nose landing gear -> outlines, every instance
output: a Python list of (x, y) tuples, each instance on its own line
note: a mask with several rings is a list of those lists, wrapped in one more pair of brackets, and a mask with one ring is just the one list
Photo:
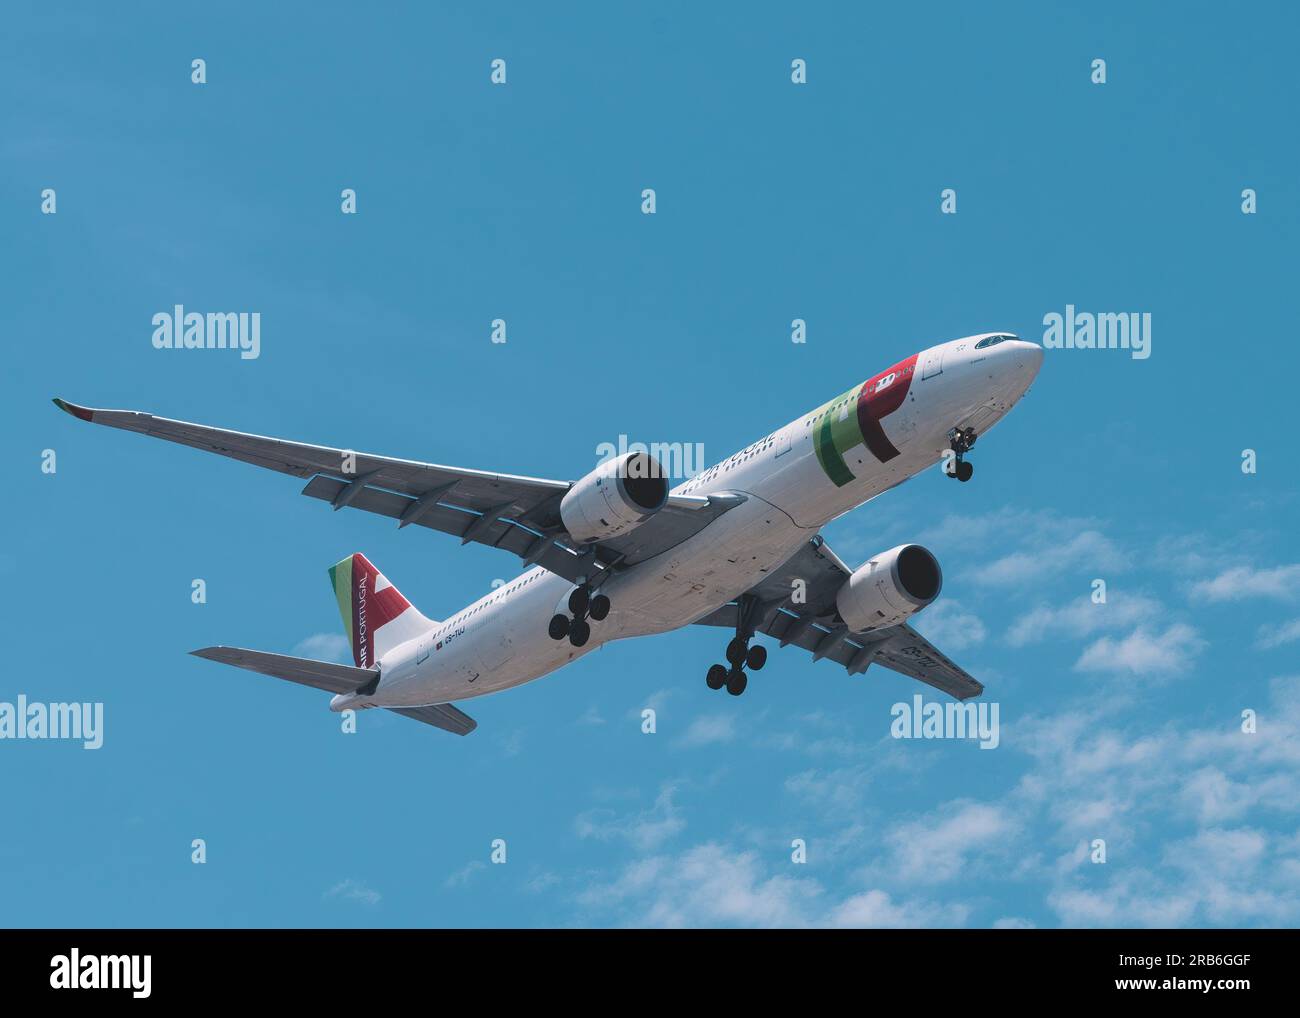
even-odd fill
[(973, 475), (973, 465), (965, 460), (964, 456), (975, 444), (977, 436), (973, 428), (968, 427), (964, 429), (954, 428), (949, 432), (950, 447), (955, 454), (952, 470), (947, 472), (949, 477), (954, 477), (963, 483), (969, 481)]
[(611, 606), (610, 599), (605, 595), (597, 593), (593, 594), (589, 586), (584, 584), (577, 587), (569, 594), (568, 605), (572, 618), (562, 613), (555, 614), (548, 624), (548, 635), (557, 642), (567, 636), (572, 646), (582, 648), (590, 639), (591, 628), (587, 618), (598, 622), (607, 618)]

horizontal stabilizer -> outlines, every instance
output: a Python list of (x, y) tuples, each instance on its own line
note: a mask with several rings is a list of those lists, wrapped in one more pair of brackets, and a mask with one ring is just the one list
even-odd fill
[(376, 670), (239, 648), (218, 646), (191, 651), (193, 655), (338, 694), (352, 693), (376, 679), (380, 673)]
[(419, 707), (398, 707), (386, 708), (396, 713), (459, 735), (467, 735), (477, 727), (477, 723), (467, 715), (450, 704), (439, 704)]
[[(193, 655), (338, 694), (353, 693), (377, 679), (380, 672), (375, 670), (240, 648), (216, 646), (192, 651)], [(436, 704), (427, 706), (386, 708), (399, 714), (458, 735), (467, 735), (477, 727), (477, 722), (451, 704)]]

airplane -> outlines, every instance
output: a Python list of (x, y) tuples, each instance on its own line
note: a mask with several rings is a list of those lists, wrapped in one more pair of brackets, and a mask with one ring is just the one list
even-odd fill
[(833, 661), (855, 676), (876, 663), (963, 700), (982, 694), (983, 686), (917, 632), (908, 620), (939, 597), (943, 577), (936, 556), (918, 544), (898, 544), (851, 570), (818, 533), (826, 524), (942, 460), (944, 472), (962, 483), (972, 478), (971, 447), (1025, 395), (1041, 368), (1043, 348), (1009, 333), (986, 333), (939, 344), (907, 357), (673, 488), (658, 458), (638, 448), (605, 460), (577, 483), (493, 473), (285, 441), (127, 411), (86, 408), (55, 398), (56, 406), (81, 420), (145, 434), (307, 479), (302, 493), (339, 509), (349, 507), (501, 549), (521, 557), (525, 572), (443, 621), (426, 618), (359, 552), (328, 569), (354, 662), (348, 665), (227, 646), (201, 648), (192, 654), (333, 693), (331, 711), (383, 708), (462, 736), (477, 724), (453, 704), (535, 680), (614, 640), (665, 633), (694, 623), (730, 632), (723, 657), (705, 672), (708, 688), (739, 696), (768, 659), (757, 633)]

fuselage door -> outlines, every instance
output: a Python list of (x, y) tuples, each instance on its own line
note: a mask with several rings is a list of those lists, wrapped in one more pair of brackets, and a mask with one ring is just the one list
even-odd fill
[(775, 458), (779, 458), (790, 451), (792, 439), (792, 433), (793, 429), (790, 427), (786, 427), (777, 432)]
[(944, 350), (944, 346), (936, 346), (925, 351), (922, 356), (922, 363), (921, 378), (925, 379), (938, 374), (942, 372), (942, 365)]

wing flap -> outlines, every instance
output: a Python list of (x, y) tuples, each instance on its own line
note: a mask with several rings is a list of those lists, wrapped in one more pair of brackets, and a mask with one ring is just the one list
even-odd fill
[(895, 628), (898, 632), (881, 646), (876, 660), (885, 667), (930, 685), (960, 700), (965, 700), (983, 693), (984, 687), (981, 683), (941, 652), (909, 625), (904, 624)]
[[(499, 506), (486, 512), (480, 512), (443, 501), (421, 504), (419, 499), (372, 487), (364, 486), (346, 502), (348, 506), (452, 535), (466, 542), (478, 543), (508, 551), (576, 583), (600, 566), (594, 556), (580, 554), (556, 543), (554, 533), (544, 534), (525, 525), (508, 515), (516, 506)], [(302, 494), (332, 503), (344, 493), (347, 483), (318, 474), (304, 487)]]

